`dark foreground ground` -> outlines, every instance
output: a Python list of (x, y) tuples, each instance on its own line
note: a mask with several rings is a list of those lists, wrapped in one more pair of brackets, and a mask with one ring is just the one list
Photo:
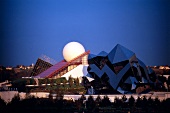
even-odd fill
[(138, 98), (135, 102), (135, 100), (132, 96), (128, 99), (124, 96), (120, 99), (116, 98), (114, 102), (110, 102), (109, 98), (106, 95), (102, 100), (99, 95), (95, 101), (92, 96), (88, 96), (90, 97), (85, 101), (86, 98), (82, 95), (82, 97), (75, 101), (71, 100), (63, 100), (62, 97), (55, 99), (48, 98), (48, 99), (39, 98), (31, 97), (27, 97), (26, 99), (20, 100), (19, 96), (15, 96), (10, 103), (5, 103), (0, 97), (0, 113), (84, 113), (129, 113), (169, 113), (170, 105), (170, 98), (163, 101), (159, 101), (156, 97), (156, 99), (146, 99), (146, 97), (140, 98)]

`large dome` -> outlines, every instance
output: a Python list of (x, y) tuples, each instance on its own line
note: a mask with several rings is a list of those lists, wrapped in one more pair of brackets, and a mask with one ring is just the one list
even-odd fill
[(63, 55), (64, 59), (68, 62), (70, 61), (81, 54), (85, 52), (85, 49), (80, 43), (76, 42), (69, 42), (68, 45), (67, 43), (63, 49)]

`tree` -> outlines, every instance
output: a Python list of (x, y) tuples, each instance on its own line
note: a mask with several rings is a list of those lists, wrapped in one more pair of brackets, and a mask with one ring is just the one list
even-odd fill
[(65, 89), (67, 81), (66, 79), (62, 79), (63, 87)]
[(19, 92), (24, 92), (26, 90), (26, 86), (25, 88), (27, 80), (22, 78), (20, 79), (18, 79), (14, 81), (12, 81), (12, 86), (17, 88)]
[(34, 79), (33, 81), (33, 85), (36, 85), (36, 81)]
[(14, 104), (18, 104), (20, 100), (20, 98), (19, 93), (15, 95), (12, 99), (10, 103)]
[(68, 79), (70, 87), (74, 86), (73, 85), (73, 78), (71, 76), (70, 74), (69, 79), (69, 81)]
[(157, 96), (154, 101), (154, 108), (158, 108), (160, 105), (160, 101)]
[(86, 99), (86, 98), (83, 94), (79, 99), (75, 101), (76, 106), (80, 112), (81, 108), (83, 111), (85, 107), (85, 103), (84, 103)]
[(101, 95), (98, 95), (95, 101), (97, 106), (99, 106), (101, 104), (102, 100), (100, 96)]
[(89, 111), (95, 110), (94, 109), (96, 105), (94, 100), (92, 96), (90, 95), (88, 98), (87, 102), (86, 100), (86, 106), (88, 110)]
[(86, 100), (86, 98), (83, 94), (80, 98), (81, 102), (82, 101)]
[(103, 97), (105, 98), (102, 99), (101, 105), (104, 107), (112, 105), (111, 104), (111, 103), (107, 95)]
[(115, 97), (114, 101), (114, 105), (117, 107), (121, 107), (123, 103), (122, 100), (117, 97)]
[(149, 96), (148, 102), (148, 106), (149, 108), (153, 108), (154, 102), (154, 100), (150, 97)]
[(50, 85), (54, 85), (54, 79), (51, 79), (50, 81)]
[(57, 78), (56, 81), (55, 81), (57, 85), (60, 85), (61, 81), (61, 79), (59, 78)]
[(127, 107), (128, 105), (127, 100), (128, 100), (126, 96), (127, 95), (123, 95), (121, 99), (123, 106), (121, 107)]
[(147, 106), (147, 99), (145, 95), (142, 100), (142, 107), (145, 109)]
[(78, 76), (75, 80), (75, 83), (78, 88), (79, 85), (79, 81)]
[(142, 99), (138, 96), (137, 100), (136, 101), (136, 107), (141, 107), (142, 101)]
[(42, 85), (43, 84), (43, 80), (45, 79), (38, 79), (39, 81), (39, 85)]
[(30, 80), (28, 79), (27, 78), (26, 85), (30, 85)]
[(127, 99), (125, 95), (123, 95), (122, 100), (123, 102), (127, 101)]
[(4, 111), (6, 106), (6, 103), (1, 97), (0, 95), (0, 111)]
[(129, 102), (128, 102), (130, 107), (133, 107), (135, 102), (135, 100), (133, 96), (131, 95), (130, 99), (129, 97)]
[(170, 76), (169, 76), (167, 81), (168, 89), (170, 89)]
[(47, 78), (45, 78), (45, 83), (46, 85), (49, 84), (49, 79)]

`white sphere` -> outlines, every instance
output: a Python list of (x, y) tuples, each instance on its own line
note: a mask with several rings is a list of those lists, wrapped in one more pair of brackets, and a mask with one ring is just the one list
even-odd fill
[(67, 44), (66, 44), (64, 48), (63, 49), (63, 55), (64, 59), (68, 62), (80, 55), (85, 52), (85, 49), (80, 43), (76, 42), (71, 42)]

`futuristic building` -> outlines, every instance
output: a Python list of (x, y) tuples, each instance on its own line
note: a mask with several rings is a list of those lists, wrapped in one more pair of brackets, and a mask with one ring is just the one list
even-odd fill
[(83, 77), (85, 73), (86, 74), (87, 74), (87, 70), (86, 72), (88, 66), (87, 57), (90, 52), (91, 51), (88, 51), (84, 53), (68, 62), (64, 60), (61, 61), (49, 68), (43, 72), (39, 74), (36, 76), (34, 77), (37, 78), (53, 78), (66, 77), (68, 80), (69, 75), (70, 76), (74, 78), (76, 78), (80, 76), (80, 73)]
[(140, 93), (144, 91), (147, 91), (150, 87), (150, 83), (152, 83), (148, 75), (148, 71), (144, 63), (136, 57), (135, 53), (124, 47), (119, 44), (114, 47), (109, 53), (107, 53), (103, 51), (101, 52), (97, 55), (90, 54), (90, 51), (85, 51), (84, 47), (80, 44), (76, 42), (71, 42), (66, 45), (63, 50), (63, 55), (65, 60), (63, 60), (55, 64), (56, 65), (49, 66), (49, 68), (33, 77), (36, 78), (57, 78), (64, 77), (68, 80), (69, 77), (75, 78), (79, 78), (80, 83), (85, 87), (90, 94), (107, 94), (120, 93), (124, 94), (129, 93)]
[[(117, 91), (120, 93), (124, 94), (127, 93), (140, 93), (145, 90), (149, 88), (149, 85), (147, 85), (153, 81), (150, 81), (148, 74), (147, 69), (144, 63), (136, 57), (135, 53), (122, 46), (118, 44), (108, 53), (107, 53), (103, 51), (97, 55), (90, 54), (88, 58), (89, 67), (88, 68), (88, 76), (94, 78), (94, 80), (92, 84), (94, 89), (99, 93), (107, 92), (108, 93), (113, 93)], [(148, 87), (144, 89), (141, 88), (144, 87)]]
[(35, 76), (43, 72), (52, 66), (54, 66), (52, 65), (56, 63), (56, 61), (52, 59), (45, 55), (43, 55), (39, 58), (38, 58), (34, 67), (30, 76)]
[(68, 81), (68, 79), (71, 75), (72, 78), (79, 78), (80, 83), (81, 81), (83, 76), (86, 76), (88, 72), (87, 71), (88, 63), (87, 58), (88, 60), (88, 53), (89, 55), (90, 51), (85, 51), (84, 47), (80, 44), (76, 42), (71, 42), (66, 45), (63, 50), (63, 55), (66, 60), (63, 60), (57, 63), (49, 68), (43, 72), (34, 77), (35, 78), (56, 78), (65, 77)]

